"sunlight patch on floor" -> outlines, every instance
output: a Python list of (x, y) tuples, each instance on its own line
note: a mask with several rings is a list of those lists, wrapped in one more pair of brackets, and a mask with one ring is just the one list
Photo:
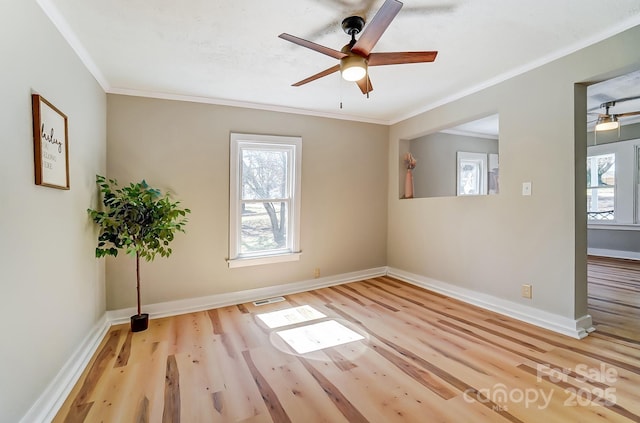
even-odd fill
[(276, 332), (281, 338), (299, 354), (302, 354), (352, 342), (364, 339), (364, 337), (334, 320), (329, 320), (322, 322)]
[(266, 313), (258, 314), (255, 316), (270, 328), (272, 329), (281, 327), (305, 322), (319, 319), (327, 317), (327, 316), (308, 305), (304, 305), (298, 307), (285, 309)]

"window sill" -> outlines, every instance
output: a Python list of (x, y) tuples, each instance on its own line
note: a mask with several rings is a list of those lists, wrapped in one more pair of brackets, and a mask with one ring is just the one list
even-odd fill
[(260, 265), (279, 263), (285, 262), (298, 261), (301, 255), (301, 251), (296, 253), (291, 253), (266, 256), (243, 258), (228, 259), (227, 262), (229, 268), (236, 268)]
[(592, 224), (588, 223), (587, 226), (588, 229), (605, 230), (621, 230), (625, 231), (627, 230), (636, 231), (640, 231), (640, 224), (630, 224), (604, 223)]

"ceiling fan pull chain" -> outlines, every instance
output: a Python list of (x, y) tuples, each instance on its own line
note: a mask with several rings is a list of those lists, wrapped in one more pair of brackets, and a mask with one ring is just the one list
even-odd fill
[(342, 99), (343, 101), (342, 90), (342, 78), (338, 78), (339, 82), (339, 91), (340, 105), (340, 109), (344, 108), (343, 107), (343, 104)]

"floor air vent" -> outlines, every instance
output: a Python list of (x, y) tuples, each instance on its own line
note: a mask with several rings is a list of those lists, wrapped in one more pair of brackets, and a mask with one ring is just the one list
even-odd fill
[(258, 300), (253, 302), (254, 305), (257, 306), (265, 305), (280, 302), (285, 301), (285, 298), (280, 296), (281, 297), (275, 297), (264, 299)]

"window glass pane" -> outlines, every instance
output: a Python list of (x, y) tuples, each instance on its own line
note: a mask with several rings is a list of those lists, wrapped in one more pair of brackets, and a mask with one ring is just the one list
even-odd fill
[(288, 208), (286, 202), (262, 202), (252, 203), (243, 203), (241, 218), (241, 228), (240, 253), (245, 254), (250, 253), (276, 251), (287, 247), (287, 232)]
[(460, 160), (460, 173), (459, 184), (460, 182), (459, 191), (460, 195), (481, 195), (481, 185), (482, 163), (477, 160)]
[(600, 188), (596, 189), (587, 189), (587, 205), (588, 219), (593, 220), (614, 220), (615, 190), (614, 188)]
[(587, 157), (587, 187), (615, 186), (615, 153), (602, 155)]
[(242, 200), (278, 199), (283, 199), (288, 197), (287, 189), (288, 151), (282, 150), (260, 149), (243, 149), (241, 153), (242, 193)]

